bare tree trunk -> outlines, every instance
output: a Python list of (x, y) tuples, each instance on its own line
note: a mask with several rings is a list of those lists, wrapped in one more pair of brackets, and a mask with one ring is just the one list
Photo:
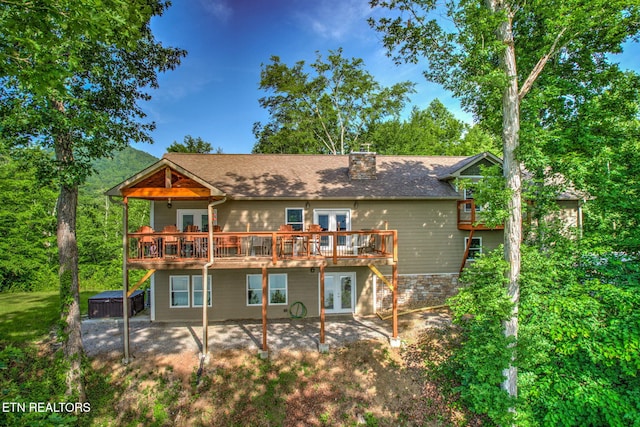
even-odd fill
[[(522, 235), (521, 182), (521, 173), (519, 164), (516, 159), (515, 153), (519, 145), (519, 99), (515, 52), (511, 24), (511, 16), (508, 21), (504, 23), (500, 31), (502, 39), (506, 45), (504, 60), (505, 71), (509, 79), (509, 83), (503, 95), (503, 171), (506, 182), (506, 187), (510, 193), (508, 204), (509, 215), (505, 223), (504, 242), (504, 257), (509, 264), (508, 279), (508, 293), (514, 305), (511, 319), (505, 322), (505, 336), (510, 337), (517, 337), (518, 329), (518, 307), (520, 290), (519, 281), (521, 261), (520, 254)], [(517, 369), (512, 363), (504, 373), (506, 378), (502, 387), (512, 396), (517, 397)], [(515, 358), (515, 349), (511, 360)]]
[[(509, 214), (505, 222), (504, 239), (504, 258), (509, 263), (508, 280), (508, 293), (514, 305), (511, 318), (504, 323), (504, 336), (517, 338), (518, 330), (518, 308), (520, 291), (519, 284), (521, 261), (520, 257), (522, 234), (521, 181), (521, 172), (519, 164), (516, 159), (516, 151), (519, 146), (520, 117), (519, 112), (520, 101), (517, 76), (515, 49), (512, 28), (513, 12), (503, 0), (487, 0), (487, 4), (493, 13), (506, 12), (507, 17), (498, 30), (498, 37), (505, 45), (503, 60), (503, 67), (508, 80), (508, 84), (504, 91), (502, 100), (503, 118), (503, 170), (506, 188), (509, 192), (508, 208)], [(512, 363), (504, 371), (505, 380), (502, 386), (513, 397), (517, 397), (517, 367)], [(515, 345), (512, 349), (512, 362), (516, 360)]]
[[(86, 400), (82, 371), (82, 365), (83, 347), (81, 333), (81, 323), (79, 301), (78, 252), (76, 236), (76, 227), (78, 192), (78, 185), (61, 182), (57, 205), (57, 241), (59, 256), (59, 271), (62, 327), (61, 336), (64, 355), (69, 364), (66, 381), (68, 395), (76, 397), (80, 403)], [(60, 168), (64, 168), (73, 162), (73, 153), (70, 135), (57, 135), (55, 143), (55, 154)], [(54, 106), (59, 112), (64, 112), (64, 106), (60, 103), (54, 101)]]

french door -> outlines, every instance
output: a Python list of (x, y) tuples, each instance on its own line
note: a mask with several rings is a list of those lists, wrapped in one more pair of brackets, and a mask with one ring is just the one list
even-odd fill
[(355, 285), (356, 281), (355, 272), (350, 272), (344, 273), (325, 273), (324, 300), (325, 312), (329, 314), (334, 313), (352, 313), (355, 311), (356, 291)]
[[(319, 209), (314, 211), (314, 222), (320, 225), (323, 231), (351, 231), (350, 210), (346, 209)], [(322, 250), (331, 250), (333, 243), (331, 236), (322, 236), (320, 244)], [(347, 242), (346, 236), (338, 236), (338, 246), (345, 246)]]
[(207, 209), (177, 209), (177, 225), (179, 230), (183, 232), (186, 231), (188, 226), (196, 226), (198, 230), (204, 232), (208, 231), (208, 213)]

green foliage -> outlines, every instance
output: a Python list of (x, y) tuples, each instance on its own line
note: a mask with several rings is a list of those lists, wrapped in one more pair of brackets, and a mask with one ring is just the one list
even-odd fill
[[(640, 284), (637, 279), (638, 260), (634, 259), (612, 263), (602, 262), (607, 258), (592, 258), (576, 269), (577, 258), (575, 248), (568, 247), (574, 251), (574, 257), (570, 252), (542, 253), (531, 248), (523, 259), (523, 279), (521, 302), (521, 333), (519, 342), (521, 374), (521, 398), (535, 425), (606, 425), (617, 426), (638, 425), (637, 410), (640, 404), (640, 337)], [(617, 276), (622, 270), (636, 271), (633, 276)], [(595, 276), (608, 279), (608, 284), (591, 277)]]
[(503, 322), (510, 318), (513, 305), (506, 291), (506, 271), (509, 265), (504, 261), (501, 249), (487, 255), (479, 257), (461, 278), (462, 286), (458, 295), (449, 300), (454, 316), (454, 323), (460, 326), (462, 331), (462, 347), (454, 357), (455, 369), (462, 383), (458, 390), (461, 396), (474, 412), (487, 415), (498, 424), (507, 425), (511, 422), (512, 414), (508, 410), (513, 404), (506, 391), (500, 387), (504, 379), (503, 370), (508, 367), (511, 359), (513, 339), (504, 336)]
[[(495, 35), (509, 14), (513, 29), (514, 45), (517, 56), (518, 88), (522, 88), (530, 76), (536, 82), (526, 97), (521, 97), (523, 131), (530, 124), (537, 129), (563, 107), (570, 116), (572, 105), (586, 95), (599, 93), (602, 81), (589, 80), (589, 76), (596, 65), (609, 62), (605, 54), (620, 52), (622, 43), (638, 35), (640, 9), (636, 3), (623, 0), (605, 1), (555, 0), (514, 5), (501, 1), (501, 9), (494, 14), (484, 1), (448, 1), (444, 10), (435, 1), (391, 0), (369, 0), (372, 6), (387, 9), (387, 13), (378, 19), (370, 18), (370, 25), (382, 34), (382, 42), (390, 56), (398, 63), (419, 63), (426, 59), (425, 77), (440, 84), (460, 99), (463, 108), (473, 113), (475, 118), (496, 135), (502, 134), (502, 92), (508, 81), (502, 67), (502, 56), (506, 45)], [(581, 92), (567, 92), (577, 75), (581, 77)], [(532, 75), (533, 70), (547, 54), (544, 72), (538, 76)], [(548, 78), (547, 83), (540, 85), (540, 78)]]
[[(185, 54), (182, 50), (164, 47), (154, 39), (149, 26), (150, 17), (161, 14), (167, 5), (161, 2), (90, 1), (79, 5), (67, 5), (65, 0), (48, 0), (45, 7), (34, 8), (16, 3), (2, 3), (0, 19), (3, 28), (11, 28), (0, 41), (10, 46), (3, 53), (9, 52), (15, 66), (4, 68), (0, 74), (0, 136), (14, 148), (38, 146), (51, 150), (55, 156), (40, 156), (33, 158), (43, 182), (50, 181), (71, 186), (84, 182), (92, 171), (91, 160), (109, 155), (114, 151), (125, 147), (131, 140), (151, 142), (149, 133), (155, 125), (142, 122), (145, 115), (137, 103), (150, 97), (144, 90), (157, 87), (157, 73), (174, 68)], [(41, 38), (30, 39), (40, 30), (45, 32)], [(75, 12), (69, 16), (68, 10)]]
[[(208, 142), (204, 141), (200, 136), (195, 138), (190, 135), (185, 135), (183, 143), (179, 143), (175, 141), (167, 148), (167, 152), (190, 153), (198, 153), (203, 154), (210, 153), (213, 149), (212, 145)], [(219, 155), (222, 151), (219, 147), (215, 152)]]
[(55, 190), (49, 186), (41, 186), (36, 182), (34, 168), (4, 157), (0, 157), (0, 184), (3, 190), (0, 194), (0, 226), (2, 230), (2, 239), (0, 239), (0, 291), (14, 290), (38, 290), (49, 289), (56, 286), (56, 271), (57, 253), (55, 243)]
[[(57, 252), (55, 242), (55, 190), (49, 185), (44, 186), (37, 182), (34, 168), (9, 158), (4, 158), (0, 174), (0, 181), (6, 190), (1, 193), (0, 215), (4, 238), (0, 242), (0, 291), (34, 291), (58, 288), (57, 267)], [(122, 208), (109, 202), (102, 192), (156, 161), (156, 157), (132, 148), (127, 148), (111, 157), (94, 161), (95, 172), (81, 188), (78, 209), (77, 234), (79, 250), (81, 285), (83, 289), (116, 289), (121, 287), (122, 236)], [(129, 210), (129, 219), (132, 230), (149, 222), (149, 203), (132, 199)]]
[(497, 165), (487, 167), (480, 165), (482, 179), (474, 182), (470, 180), (461, 180), (459, 183), (461, 188), (473, 190), (473, 196), (476, 206), (482, 207), (482, 211), (478, 215), (478, 222), (481, 222), (491, 228), (499, 225), (503, 225), (509, 214), (508, 207), (508, 201), (511, 195), (511, 191), (505, 187), (504, 178), (502, 174), (502, 168)]
[(410, 116), (409, 120), (401, 122), (396, 119), (385, 121), (374, 126), (366, 136), (366, 140), (372, 143), (372, 150), (382, 154), (441, 155), (460, 156), (477, 154), (481, 152), (490, 151), (495, 153), (499, 152), (498, 142), (478, 126), (471, 127), (455, 117), (437, 98), (424, 110), (413, 109)]
[(312, 69), (307, 73), (305, 61), (299, 61), (291, 67), (281, 62), (278, 56), (271, 56), (271, 63), (262, 67), (260, 88), (271, 94), (259, 100), (260, 105), (269, 111), (270, 122), (265, 125), (256, 122), (253, 131), (257, 141), (253, 149), (255, 153), (319, 153), (342, 154), (359, 149), (360, 137), (376, 124), (387, 118), (397, 116), (407, 100), (407, 95), (413, 91), (413, 84), (409, 82), (398, 83), (390, 87), (383, 87), (365, 70), (363, 60), (357, 58), (347, 59), (342, 56), (342, 49), (330, 52), (326, 59), (317, 52), (317, 60), (308, 66)]
[[(517, 412), (517, 424), (522, 426), (533, 425), (607, 425), (616, 426), (639, 425), (636, 415), (640, 402), (640, 313), (640, 264), (636, 258), (618, 255), (602, 256), (580, 256), (580, 250), (574, 243), (558, 241), (552, 252), (526, 246), (523, 251), (516, 365), (519, 369)], [(510, 315), (510, 307), (504, 286), (504, 264), (498, 251), (476, 261), (463, 275), (465, 286), (453, 300), (455, 322), (462, 327), (462, 350), (455, 355), (454, 366), (462, 381), (461, 395), (475, 411), (488, 414), (493, 420), (504, 425), (503, 412), (509, 406), (500, 387), (501, 371), (509, 361), (509, 351), (505, 352), (507, 342), (502, 334), (501, 321)]]
[(67, 363), (59, 352), (55, 357), (48, 355), (40, 355), (35, 348), (27, 346), (15, 347), (10, 345), (3, 348), (0, 352), (0, 388), (2, 392), (2, 401), (7, 402), (14, 402), (25, 405), (26, 411), (20, 411), (0, 412), (0, 424), (4, 426), (59, 426), (76, 425), (77, 417), (72, 413), (40, 412), (28, 410), (30, 403), (45, 402), (63, 403), (69, 401), (65, 396), (65, 372)]

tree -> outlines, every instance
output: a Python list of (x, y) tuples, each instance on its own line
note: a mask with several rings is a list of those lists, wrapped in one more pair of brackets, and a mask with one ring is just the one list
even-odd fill
[(389, 117), (397, 117), (407, 100), (407, 95), (413, 91), (413, 84), (409, 82), (398, 83), (390, 87), (383, 87), (365, 70), (363, 60), (356, 58), (347, 59), (342, 56), (342, 49), (330, 51), (325, 61), (318, 52), (316, 61), (310, 65), (311, 70), (307, 73), (304, 61), (298, 61), (292, 68), (281, 62), (279, 56), (271, 56), (271, 63), (263, 67), (261, 73), (260, 88), (272, 93), (258, 101), (270, 113), (270, 122), (265, 125), (259, 122), (254, 125), (254, 134), (257, 140), (252, 151), (259, 153), (318, 153), (343, 154), (358, 147), (360, 136), (364, 134), (375, 124)]
[(0, 159), (0, 184), (3, 190), (0, 194), (0, 228), (2, 232), (0, 243), (0, 292), (14, 290), (26, 291), (41, 290), (50, 283), (55, 283), (55, 274), (56, 254), (54, 241), (55, 225), (55, 207), (56, 197), (55, 188), (50, 185), (44, 186), (36, 181), (34, 168), (19, 163), (1, 154)]
[(151, 142), (150, 132), (155, 125), (141, 121), (145, 116), (137, 101), (150, 99), (144, 89), (157, 87), (157, 73), (174, 68), (186, 52), (178, 49), (164, 47), (154, 39), (149, 24), (151, 18), (162, 14), (168, 4), (163, 1), (131, 1), (117, 0), (76, 2), (67, 0), (46, 0), (39, 3), (0, 2), (0, 23), (4, 30), (0, 42), (1, 57), (6, 60), (0, 80), (1, 137), (17, 149), (33, 146), (42, 147), (48, 155), (34, 158), (42, 182), (55, 182), (59, 189), (57, 205), (57, 236), (61, 298), (61, 337), (65, 359), (70, 363), (67, 378), (67, 392), (85, 400), (81, 369), (82, 345), (80, 327), (78, 269), (78, 251), (76, 233), (78, 187), (92, 172), (91, 161), (123, 148), (132, 140)]
[[(514, 304), (513, 316), (505, 325), (505, 334), (517, 337), (517, 318), (520, 289), (519, 285), (521, 228), (521, 165), (516, 156), (520, 146), (521, 104), (532, 97), (534, 103), (537, 95), (536, 81), (550, 61), (577, 66), (586, 58), (601, 57), (608, 52), (619, 52), (621, 43), (638, 32), (640, 7), (627, 1), (554, 1), (542, 3), (499, 0), (447, 2), (446, 10), (447, 18), (453, 25), (438, 19), (435, 2), (417, 2), (406, 0), (379, 1), (372, 0), (370, 5), (383, 7), (397, 12), (396, 16), (370, 20), (371, 25), (384, 34), (383, 42), (396, 61), (417, 63), (423, 57), (427, 59), (429, 67), (425, 74), (428, 79), (441, 84), (461, 99), (463, 107), (473, 112), (477, 120), (483, 121), (502, 135), (505, 187), (509, 194), (508, 215), (505, 225), (505, 258), (509, 263), (509, 294)], [(516, 371), (513, 363), (506, 372), (505, 388), (511, 396), (516, 396)], [(533, 90), (534, 94), (524, 98)]]
[[(204, 140), (200, 137), (195, 138), (190, 135), (185, 135), (183, 143), (179, 143), (175, 141), (167, 148), (167, 152), (190, 153), (196, 153), (203, 154), (210, 153), (213, 149), (212, 145)], [(223, 153), (220, 147), (216, 151), (217, 154)]]
[(437, 98), (425, 110), (420, 110), (414, 107), (407, 121), (389, 120), (375, 126), (371, 132), (366, 135), (367, 141), (372, 142), (372, 148), (377, 152), (383, 154), (445, 155), (456, 156), (473, 155), (486, 151), (498, 151), (496, 140), (477, 126), (470, 126), (455, 117)]

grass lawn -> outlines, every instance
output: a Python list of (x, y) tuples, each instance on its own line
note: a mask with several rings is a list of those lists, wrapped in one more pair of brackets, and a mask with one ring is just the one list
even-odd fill
[[(53, 291), (31, 292), (0, 293), (0, 342), (11, 343), (21, 343), (37, 341), (47, 335), (52, 327), (59, 318), (60, 302), (58, 289)], [(86, 291), (80, 293), (81, 314), (86, 314), (88, 310), (88, 298), (100, 292), (98, 291)]]

